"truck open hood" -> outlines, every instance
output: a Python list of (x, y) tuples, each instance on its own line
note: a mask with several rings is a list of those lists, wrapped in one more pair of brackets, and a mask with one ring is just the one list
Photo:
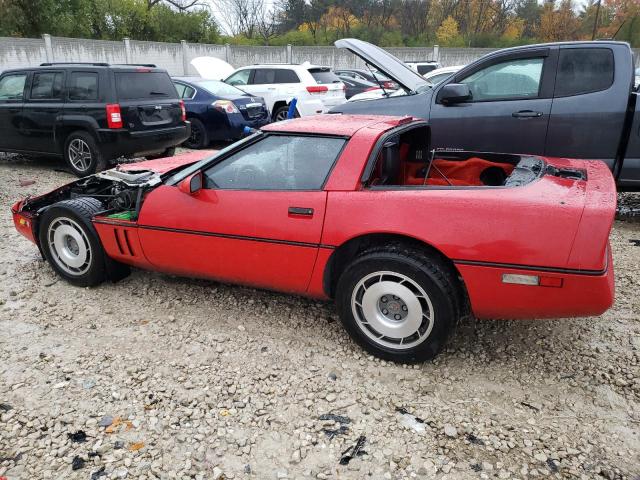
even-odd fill
[(370, 65), (372, 65), (402, 86), (405, 90), (416, 91), (420, 88), (428, 84), (426, 79), (411, 69), (396, 57), (387, 52), (381, 48), (361, 40), (350, 38), (337, 40), (335, 43), (336, 48), (345, 48), (361, 58)]

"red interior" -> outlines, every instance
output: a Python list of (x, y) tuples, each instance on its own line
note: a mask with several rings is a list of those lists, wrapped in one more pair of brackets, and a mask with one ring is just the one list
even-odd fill
[[(489, 167), (498, 167), (504, 171), (505, 177), (510, 175), (514, 167), (514, 165), (489, 161), (477, 157), (473, 157), (463, 161), (458, 161), (439, 159), (434, 159), (426, 184), (430, 185), (480, 186), (485, 185), (480, 178), (481, 174)], [(404, 184), (409, 185), (420, 185), (424, 183), (424, 177), (418, 174), (424, 165), (418, 164), (404, 163)], [(443, 176), (443, 174), (448, 179), (448, 183)]]
[[(487, 185), (481, 179), (481, 175), (489, 168), (498, 168), (502, 170), (505, 178), (511, 174), (514, 168), (512, 164), (496, 162), (476, 157), (472, 157), (465, 160), (456, 160), (434, 159), (426, 183), (424, 179), (425, 169), (427, 164), (426, 159), (412, 158), (409, 143), (402, 143), (399, 148), (400, 165), (399, 178), (389, 184), (400, 185), (422, 185), (445, 186), (449, 185), (460, 186), (482, 186)], [(383, 175), (381, 158), (379, 156), (373, 176), (372, 185), (379, 185)]]

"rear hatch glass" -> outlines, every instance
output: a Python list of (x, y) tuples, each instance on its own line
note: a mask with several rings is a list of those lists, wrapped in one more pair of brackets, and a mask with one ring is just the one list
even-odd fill
[(121, 108), (124, 127), (133, 130), (150, 130), (175, 126), (181, 123), (181, 109), (177, 92), (173, 83), (167, 73), (142, 70), (140, 71), (133, 71), (115, 72), (115, 81), (117, 94)]
[(327, 96), (334, 97), (332, 96), (338, 97), (343, 96), (344, 89), (343, 84), (339, 77), (328, 67), (322, 68), (312, 68), (308, 69), (309, 72), (313, 77), (317, 84), (322, 85), (326, 85), (328, 88)]

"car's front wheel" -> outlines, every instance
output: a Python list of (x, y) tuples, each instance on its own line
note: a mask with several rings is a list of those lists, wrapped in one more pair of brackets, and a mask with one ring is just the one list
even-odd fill
[(58, 274), (72, 284), (83, 287), (96, 285), (104, 281), (107, 277), (106, 258), (97, 233), (91, 222), (91, 217), (103, 209), (100, 202), (93, 198), (86, 197), (58, 202), (45, 211), (41, 219), (39, 227), (39, 240), (44, 256)]
[(367, 250), (359, 255), (343, 272), (337, 286), (336, 300), (342, 323), (354, 340), (375, 356), (388, 360), (405, 363), (411, 363), (431, 359), (440, 352), (459, 317), (458, 293), (454, 279), (446, 265), (437, 258), (428, 256), (416, 249), (410, 249), (399, 246), (389, 246)]
[(93, 174), (102, 170), (106, 167), (106, 161), (94, 138), (90, 133), (83, 131), (77, 131), (70, 134), (67, 138), (65, 142), (63, 155), (66, 163), (73, 173), (80, 177), (82, 177)]

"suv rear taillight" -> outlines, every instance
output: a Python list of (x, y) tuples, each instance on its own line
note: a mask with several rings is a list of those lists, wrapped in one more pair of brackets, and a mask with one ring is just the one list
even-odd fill
[(181, 121), (186, 121), (187, 119), (185, 104), (183, 100), (180, 100), (179, 103), (180, 103), (181, 113)]
[(328, 87), (326, 86), (308, 86), (306, 88), (308, 92), (313, 94), (316, 93), (324, 93), (328, 92)]
[(120, 105), (118, 104), (107, 104), (106, 107), (107, 123), (109, 129), (118, 129), (123, 128), (123, 123), (122, 121)]

